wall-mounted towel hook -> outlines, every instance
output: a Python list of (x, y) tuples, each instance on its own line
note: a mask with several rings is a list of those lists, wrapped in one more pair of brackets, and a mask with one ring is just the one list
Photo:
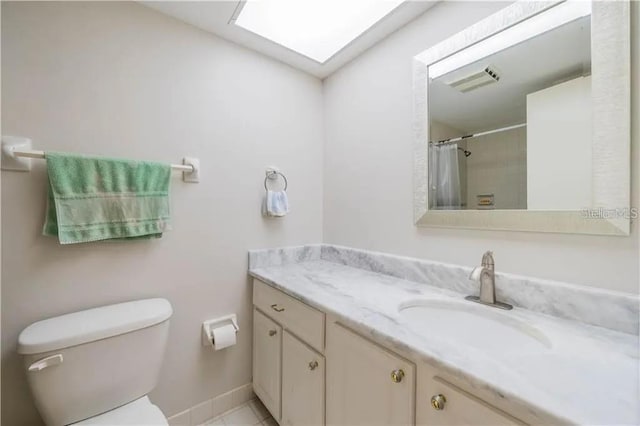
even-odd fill
[(264, 184), (265, 190), (268, 190), (267, 181), (270, 180), (275, 180), (279, 177), (281, 177), (282, 178), (284, 182), (284, 186), (283, 190), (286, 191), (288, 187), (288, 182), (286, 176), (276, 167), (271, 166), (266, 169), (265, 173), (265, 177)]
[[(287, 193), (288, 183), (286, 176), (277, 168), (272, 166), (267, 168), (265, 172), (264, 187), (266, 192), (262, 204), (262, 214), (266, 217), (284, 217), (289, 211), (289, 206)], [(276, 186), (275, 182), (278, 178), (282, 178), (283, 184), (283, 188), (279, 190), (270, 189), (269, 185), (267, 184), (268, 180), (274, 181), (270, 186)]]

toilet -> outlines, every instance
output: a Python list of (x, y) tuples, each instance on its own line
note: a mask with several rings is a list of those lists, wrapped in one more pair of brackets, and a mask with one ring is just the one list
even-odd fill
[(80, 311), (36, 322), (23, 330), (18, 338), (18, 353), (23, 356), (28, 382), (37, 408), (47, 426), (80, 425), (168, 425), (166, 418), (160, 409), (151, 402), (147, 395), (156, 385), (164, 355), (172, 310), (171, 304), (166, 299), (156, 298), (128, 302)]

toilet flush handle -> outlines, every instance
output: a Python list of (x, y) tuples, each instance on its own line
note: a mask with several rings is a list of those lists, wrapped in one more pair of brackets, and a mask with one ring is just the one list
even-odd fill
[(63, 358), (62, 354), (58, 354), (46, 357), (33, 363), (28, 367), (28, 371), (32, 372), (39, 371), (51, 366), (60, 364), (63, 362)]

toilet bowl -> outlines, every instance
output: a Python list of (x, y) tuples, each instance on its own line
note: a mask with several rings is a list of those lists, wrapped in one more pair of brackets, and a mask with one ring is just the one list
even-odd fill
[(147, 396), (145, 396), (121, 407), (114, 409), (102, 414), (74, 423), (69, 426), (92, 425), (101, 425), (105, 426), (122, 425), (141, 426), (154, 425), (168, 425), (166, 418), (160, 409), (152, 403)]
[(159, 408), (151, 403), (147, 395), (156, 385), (165, 351), (172, 308), (166, 299), (147, 299), (106, 306), (68, 314), (37, 322), (24, 329), (18, 338), (18, 352), (23, 356), (27, 378), (37, 409), (48, 426), (83, 425), (167, 425), (167, 420)]

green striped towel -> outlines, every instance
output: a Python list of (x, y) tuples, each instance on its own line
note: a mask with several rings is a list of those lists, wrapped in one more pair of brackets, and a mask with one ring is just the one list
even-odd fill
[(104, 240), (150, 238), (159, 238), (165, 230), (170, 229), (169, 189), (171, 169), (169, 164), (139, 161), (80, 156), (69, 154), (49, 152), (45, 154), (47, 163), (49, 183), (47, 210), (43, 233), (47, 236), (57, 236), (61, 244), (70, 244)]

